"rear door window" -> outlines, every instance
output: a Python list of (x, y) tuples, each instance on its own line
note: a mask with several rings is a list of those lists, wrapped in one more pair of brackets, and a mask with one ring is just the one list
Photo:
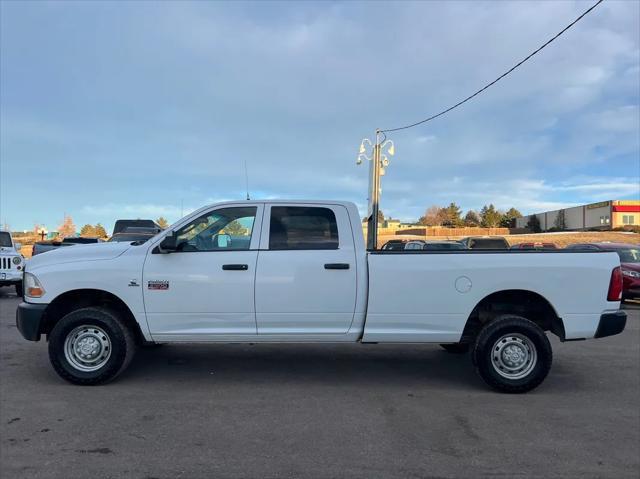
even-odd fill
[(271, 211), (269, 238), (269, 250), (317, 250), (338, 249), (339, 243), (337, 221), (334, 213), (331, 209), (322, 207), (272, 206)]

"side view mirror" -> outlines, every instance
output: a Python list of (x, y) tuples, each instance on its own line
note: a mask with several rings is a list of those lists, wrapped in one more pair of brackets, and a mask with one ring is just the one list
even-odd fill
[(231, 239), (230, 235), (226, 234), (216, 234), (213, 238), (214, 247), (222, 249), (230, 247)]
[(14, 243), (14, 247), (16, 251), (20, 251), (22, 247), (22, 244), (20, 243)]
[(171, 231), (165, 236), (158, 246), (158, 252), (164, 254), (175, 252), (177, 249), (177, 238), (174, 231)]

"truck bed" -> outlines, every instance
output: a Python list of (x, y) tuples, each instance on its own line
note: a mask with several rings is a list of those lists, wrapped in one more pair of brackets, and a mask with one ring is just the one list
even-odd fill
[[(466, 322), (483, 299), (495, 293), (507, 291), (521, 291), (533, 293), (547, 302), (563, 323), (565, 339), (593, 338), (602, 311), (618, 309), (618, 303), (608, 302), (606, 296), (612, 270), (620, 264), (617, 253), (555, 250), (547, 251), (523, 250), (475, 250), (441, 251), (417, 250), (412, 251), (372, 251), (368, 253), (369, 289), (366, 320), (363, 337), (363, 342), (434, 342), (443, 343), (460, 341)], [(584, 295), (588, 291), (600, 291), (601, 295)]]

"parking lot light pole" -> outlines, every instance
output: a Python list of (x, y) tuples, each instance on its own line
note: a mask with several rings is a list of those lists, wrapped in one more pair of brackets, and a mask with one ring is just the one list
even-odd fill
[[(378, 226), (378, 220), (381, 190), (381, 178), (385, 173), (385, 169), (389, 164), (388, 156), (381, 151), (387, 147), (387, 154), (392, 157), (395, 154), (393, 141), (385, 139), (381, 144), (380, 138), (381, 134), (381, 130), (376, 130), (376, 139), (374, 144), (367, 138), (362, 140), (357, 160), (358, 165), (362, 163), (363, 159), (370, 161), (369, 180), (368, 210), (367, 231), (367, 240), (366, 244), (367, 250), (377, 250)], [(365, 144), (372, 148), (372, 152), (371, 156), (367, 156)]]

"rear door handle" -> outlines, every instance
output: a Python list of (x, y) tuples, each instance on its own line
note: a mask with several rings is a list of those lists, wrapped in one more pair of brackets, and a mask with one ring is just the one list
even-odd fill
[(248, 265), (246, 264), (225, 264), (221, 266), (223, 270), (229, 270), (244, 271), (248, 270)]
[(350, 268), (350, 265), (347, 263), (328, 263), (324, 265), (325, 270), (326, 269), (342, 270), (346, 270)]

